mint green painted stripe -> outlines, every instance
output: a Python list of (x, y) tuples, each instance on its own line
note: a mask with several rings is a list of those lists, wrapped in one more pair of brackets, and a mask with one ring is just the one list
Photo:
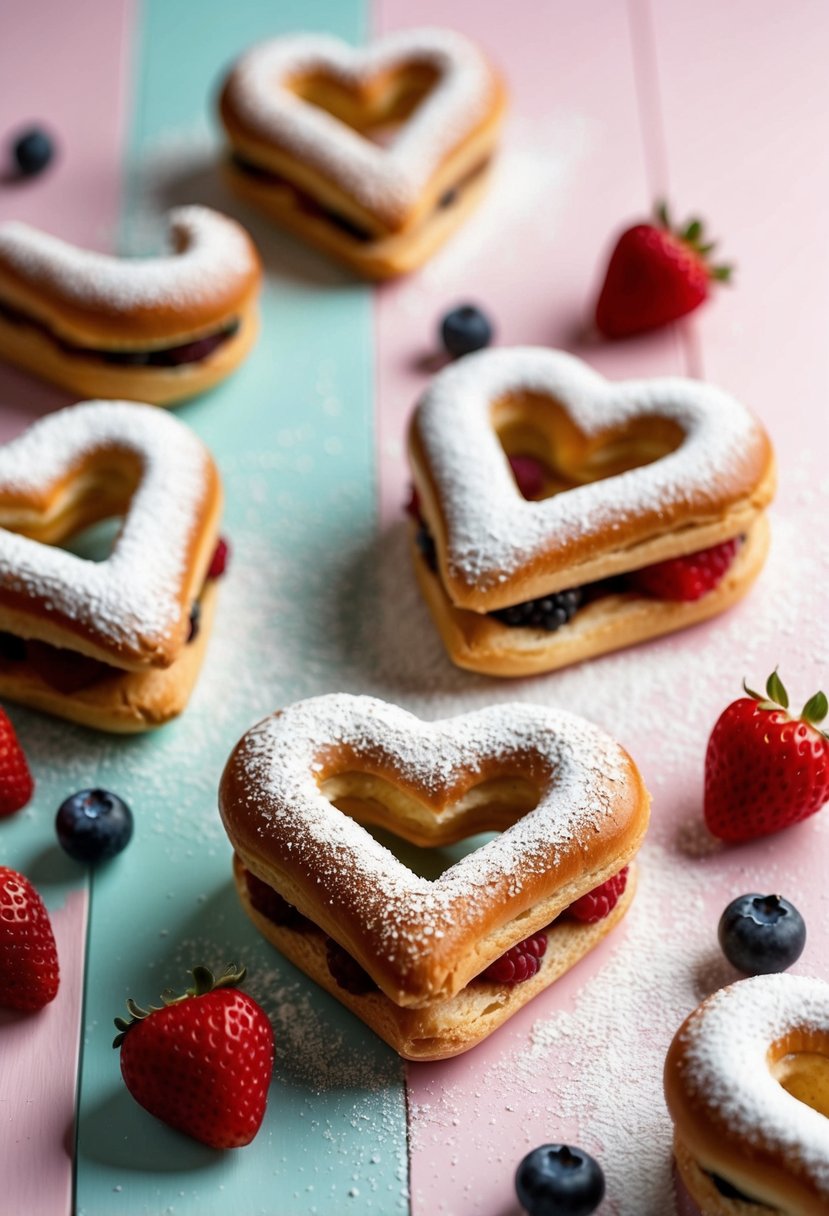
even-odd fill
[[(77, 1206), (81, 1216), (209, 1216), (238, 1211), (250, 1216), (408, 1211), (403, 1065), (367, 1029), (321, 993), (260, 940), (239, 909), (230, 879), (230, 853), (216, 813), (215, 791), (224, 760), (243, 729), (272, 709), (298, 697), (351, 686), (351, 645), (358, 623), (349, 617), (348, 587), (375, 529), (371, 292), (280, 237), (225, 195), (217, 179), (210, 109), (222, 70), (243, 47), (269, 34), (315, 26), (360, 42), (367, 23), (363, 0), (236, 2), (229, 0), (146, 0), (136, 64), (134, 108), (123, 235), (125, 249), (153, 239), (155, 213), (176, 202), (201, 201), (234, 211), (251, 229), (267, 265), (262, 337), (251, 360), (224, 386), (178, 411), (208, 442), (221, 465), (226, 491), (226, 529), (235, 550), (206, 664), (191, 707), (181, 719), (149, 739), (103, 741), (73, 731), (74, 765), (128, 798), (137, 813), (137, 833), (128, 851), (95, 876), (92, 892), (84, 1053), (80, 1107)], [(143, 1002), (186, 980), (185, 969), (199, 959), (215, 966), (239, 959), (249, 967), (249, 987), (271, 1014), (277, 1036), (277, 1067), (265, 1127), (250, 1148), (219, 1155), (166, 1129), (137, 1107), (120, 1082), (117, 1054), (110, 1049), (112, 1018), (130, 994)]]

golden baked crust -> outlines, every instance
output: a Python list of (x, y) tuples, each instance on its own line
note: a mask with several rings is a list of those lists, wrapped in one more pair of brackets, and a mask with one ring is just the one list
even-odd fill
[(251, 904), (243, 865), (238, 855), (234, 859), (234, 878), (243, 908), (263, 936), (301, 970), (364, 1021), (400, 1055), (409, 1060), (434, 1060), (447, 1058), (469, 1050), (565, 973), (609, 934), (629, 909), (635, 892), (637, 870), (632, 866), (625, 891), (609, 915), (593, 925), (563, 918), (545, 929), (547, 948), (537, 975), (515, 986), (476, 980), (451, 997), (420, 1008), (400, 1007), (379, 991), (355, 996), (338, 985), (327, 964), (324, 933), (314, 928), (296, 929), (281, 927), (261, 914)]
[[(774, 459), (769, 439), (759, 422), (734, 399), (707, 384), (678, 378), (610, 384), (571, 355), (539, 348), (500, 348), (468, 356), (438, 374), (418, 404), (410, 429), (409, 454), (421, 513), (435, 542), (441, 581), (452, 604), (478, 613), (489, 612), (699, 550), (746, 532), (774, 495)], [(516, 487), (505, 453), (537, 455), (555, 473), (549, 496), (537, 502), (524, 501)]]
[[(829, 1137), (826, 1130), (826, 1113), (829, 1108), (825, 1070), (818, 1066), (829, 1051), (829, 984), (809, 977), (784, 973), (758, 976), (733, 984), (709, 997), (686, 1019), (669, 1048), (664, 1069), (665, 1098), (675, 1126), (678, 1169), (692, 1195), (704, 1194), (706, 1182), (697, 1172), (716, 1174), (744, 1194), (784, 1216), (819, 1216), (829, 1210)], [(742, 1213), (743, 1207), (709, 1206), (703, 1212)]]
[[(249, 352), (257, 334), (261, 263), (249, 236), (238, 223), (207, 208), (192, 206), (171, 210), (168, 221), (172, 254), (157, 258), (118, 258), (80, 249), (21, 223), (0, 224), (0, 356), (77, 394), (171, 404), (206, 389), (230, 373)], [(157, 354), (215, 338), (215, 350), (170, 367)], [(155, 356), (155, 363), (140, 360)]]
[[(753, 1202), (748, 1203), (722, 1195), (709, 1174), (703, 1171), (679, 1139), (675, 1136), (674, 1149), (679, 1205), (679, 1216), (690, 1216), (689, 1202), (697, 1206), (694, 1216), (789, 1216), (783, 1209)], [(687, 1194), (687, 1199), (681, 1194), (683, 1186)]]
[[(0, 630), (76, 652), (123, 669), (139, 671), (173, 664), (187, 641), (190, 607), (200, 593), (217, 539), (222, 496), (218, 472), (210, 453), (193, 432), (168, 414), (130, 403), (88, 402), (43, 417), (19, 437), (0, 448)], [(104, 562), (88, 562), (55, 547), (97, 521), (123, 515), (125, 519), (111, 556)]]
[[(229, 169), (231, 184), (280, 223), (370, 278), (388, 277), (411, 269), (425, 260), (462, 221), (479, 197), (499, 132), (505, 101), (504, 85), (480, 50), (455, 31), (431, 29), (402, 31), (377, 40), (365, 51), (354, 50), (336, 39), (317, 35), (294, 35), (256, 46), (240, 58), (224, 84), (219, 111), (235, 157)], [(370, 141), (373, 131), (400, 127), (385, 149)], [(457, 190), (458, 198), (452, 206), (441, 205)]]
[[(499, 706), (432, 725), (373, 698), (337, 694), (303, 701), (264, 720), (245, 734), (228, 761), (220, 784), (219, 807), (228, 836), (243, 865), (349, 951), (395, 1005), (420, 1008), (452, 997), (510, 947), (546, 925), (575, 900), (618, 872), (636, 853), (647, 825), (649, 797), (632, 758), (603, 732), (571, 714), (524, 705)], [(487, 829), (502, 834), (431, 882), (417, 877), (360, 827), (361, 822), (384, 827), (416, 845), (447, 844)]]
[(730, 608), (746, 594), (764, 566), (769, 544), (769, 526), (764, 514), (753, 521), (734, 561), (717, 587), (693, 602), (658, 600), (632, 591), (612, 592), (582, 606), (570, 622), (553, 632), (507, 626), (492, 616), (454, 607), (436, 573), (429, 568), (415, 539), (416, 527), (412, 527), (412, 556), (418, 583), (452, 662), (462, 668), (493, 676), (516, 677), (551, 671), (697, 624)]

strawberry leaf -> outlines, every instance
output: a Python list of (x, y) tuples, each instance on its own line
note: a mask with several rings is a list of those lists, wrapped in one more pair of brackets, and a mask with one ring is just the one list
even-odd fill
[(785, 709), (789, 708), (789, 700), (787, 692), (777, 672), (776, 668), (768, 678), (766, 685), (766, 692), (769, 699)]
[(671, 223), (667, 201), (663, 199), (656, 204), (655, 211), (655, 215), (659, 225), (667, 231), (671, 231)]
[(701, 236), (703, 229), (703, 224), (699, 219), (694, 218), (690, 220), (682, 234), (682, 239), (691, 244), (695, 244)]
[(816, 725), (823, 721), (829, 712), (829, 702), (826, 695), (823, 691), (819, 691), (806, 702), (800, 715), (802, 719), (812, 725)]
[(715, 266), (710, 269), (710, 277), (715, 281), (730, 283), (733, 274), (734, 266), (724, 264), (723, 265)]
[(764, 699), (763, 695), (755, 691), (748, 686), (744, 677), (742, 685), (743, 689), (747, 695), (758, 702)]

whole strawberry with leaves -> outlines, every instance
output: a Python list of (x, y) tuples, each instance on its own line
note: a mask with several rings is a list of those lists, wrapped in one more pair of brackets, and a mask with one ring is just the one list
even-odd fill
[(611, 255), (596, 308), (595, 321), (600, 332), (608, 338), (622, 338), (664, 326), (693, 311), (709, 297), (712, 282), (729, 282), (734, 268), (723, 264), (714, 265), (710, 258), (716, 243), (707, 240), (702, 220), (693, 217), (684, 227), (676, 229), (672, 226), (666, 205), (662, 202), (657, 208), (654, 222), (637, 224), (624, 231), (619, 238)]
[(127, 1000), (130, 1019), (115, 1018), (118, 1033), (112, 1046), (119, 1049), (122, 1076), (132, 1096), (149, 1112), (172, 1127), (216, 1149), (244, 1147), (255, 1137), (263, 1120), (273, 1068), (274, 1042), (270, 1022), (261, 1007), (238, 987), (245, 977), (245, 969), (230, 965), (218, 979), (202, 965), (192, 969), (194, 985), (180, 996), (167, 989), (162, 995), (163, 1006), (143, 1009), (131, 999)]
[(731, 703), (720, 716), (709, 739), (705, 765), (704, 815), (709, 831), (726, 842), (743, 842), (779, 831), (814, 815), (829, 799), (829, 739), (819, 727), (829, 712), (827, 697), (821, 690), (808, 700), (798, 716), (789, 711), (789, 696), (775, 669), (767, 681), (765, 696), (743, 685), (747, 695)]

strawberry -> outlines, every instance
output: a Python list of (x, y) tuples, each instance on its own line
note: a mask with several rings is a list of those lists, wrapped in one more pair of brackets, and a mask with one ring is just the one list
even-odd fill
[(584, 923), (596, 923), (609, 915), (626, 889), (629, 868), (625, 866), (621, 871), (575, 901), (567, 908), (567, 915)]
[(258, 1131), (264, 1116), (274, 1057), (273, 1033), (267, 1016), (252, 998), (236, 987), (244, 979), (245, 969), (229, 966), (218, 979), (206, 968), (197, 965), (192, 972), (195, 985), (180, 997), (167, 990), (162, 994), (163, 1006), (143, 1009), (130, 999), (127, 1004), (131, 1019), (115, 1018), (118, 1033), (112, 1046), (120, 1049), (121, 1071), (129, 1092), (145, 1109), (165, 1123), (214, 1148), (234, 1148), (249, 1144)]
[(6, 817), (19, 810), (27, 804), (33, 795), (34, 782), (25, 755), (17, 738), (13, 725), (5, 712), (0, 707), (0, 817)]
[(718, 586), (732, 564), (740, 545), (739, 539), (735, 538), (709, 548), (681, 557), (660, 562), (632, 572), (628, 575), (627, 582), (633, 589), (655, 598), (678, 602), (693, 602)]
[(26, 1011), (38, 1011), (55, 998), (59, 985), (59, 965), (54, 935), (48, 913), (40, 896), (25, 876), (7, 867), (0, 867), (0, 1006)]
[(729, 282), (733, 268), (726, 265), (713, 265), (708, 261), (715, 244), (705, 242), (702, 221), (693, 218), (682, 231), (673, 231), (666, 207), (663, 203), (657, 209), (655, 223), (638, 224), (622, 232), (611, 255), (596, 309), (596, 326), (608, 338), (621, 338), (663, 326), (691, 312), (708, 298), (711, 281)]
[(715, 724), (708, 743), (705, 766), (704, 818), (711, 833), (727, 842), (741, 842), (772, 833), (799, 822), (820, 810), (829, 797), (829, 738), (817, 727), (829, 710), (826, 694), (818, 692), (807, 702), (798, 718), (788, 713), (789, 697), (776, 671), (767, 680), (765, 698), (744, 685), (747, 696), (730, 703)]

